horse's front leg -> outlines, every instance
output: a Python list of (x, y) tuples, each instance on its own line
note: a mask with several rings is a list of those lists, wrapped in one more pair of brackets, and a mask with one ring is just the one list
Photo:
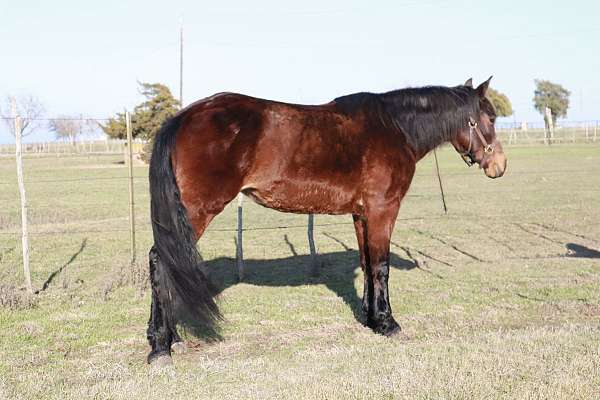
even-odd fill
[(399, 206), (399, 202), (397, 206), (383, 205), (379, 207), (373, 207), (371, 213), (366, 214), (366, 259), (367, 265), (365, 271), (370, 277), (372, 288), (369, 298), (367, 316), (367, 325), (376, 332), (387, 336), (391, 336), (400, 332), (400, 327), (393, 317), (391, 305), (389, 299), (388, 285), (390, 261), (389, 249), (391, 236)]
[(364, 278), (363, 287), (362, 310), (365, 315), (368, 315), (370, 300), (373, 294), (373, 282), (371, 278), (370, 269), (367, 268), (367, 264), (368, 250), (365, 245), (367, 240), (366, 236), (366, 221), (364, 217), (354, 214), (353, 217), (354, 224), (359, 250), (360, 267), (363, 273), (363, 280)]

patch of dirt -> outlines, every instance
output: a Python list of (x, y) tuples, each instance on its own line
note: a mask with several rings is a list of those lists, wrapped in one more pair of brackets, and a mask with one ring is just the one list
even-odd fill
[(596, 304), (588, 303), (584, 303), (579, 307), (582, 314), (588, 317), (599, 317), (600, 315), (600, 305)]

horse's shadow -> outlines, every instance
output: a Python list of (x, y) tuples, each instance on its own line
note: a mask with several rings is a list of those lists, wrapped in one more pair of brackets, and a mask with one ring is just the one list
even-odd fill
[[(354, 284), (357, 274), (363, 274), (359, 267), (359, 256), (358, 251), (351, 249), (344, 251), (322, 254), (317, 255), (317, 273), (313, 270), (312, 257), (308, 255), (296, 255), (289, 257), (273, 259), (245, 259), (243, 283), (259, 286), (270, 286), (275, 287), (282, 286), (324, 285), (344, 301), (352, 311), (357, 321), (364, 323), (364, 319), (361, 307), (363, 301), (358, 295)], [(208, 261), (204, 261), (204, 265), (218, 294), (230, 287), (239, 283), (237, 266), (235, 258), (221, 257)], [(396, 254), (390, 252), (390, 262), (392, 269), (409, 270), (418, 267), (414, 262), (400, 257)]]
[(567, 253), (566, 257), (583, 258), (600, 258), (600, 251), (589, 248), (585, 246), (574, 243), (566, 243)]

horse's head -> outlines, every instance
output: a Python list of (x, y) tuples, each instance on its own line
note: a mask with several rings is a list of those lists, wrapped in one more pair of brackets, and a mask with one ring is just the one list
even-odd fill
[(460, 131), (452, 143), (455, 148), (461, 155), (464, 161), (470, 166), (476, 163), (483, 169), (486, 175), (491, 178), (497, 178), (502, 176), (506, 170), (507, 162), (501, 143), (497, 139), (494, 125), (496, 117), (494, 107), (486, 96), (486, 92), (489, 86), (490, 78), (474, 89), (470, 78), (464, 85), (474, 91), (474, 95), (478, 97), (479, 107), (478, 115), (474, 115), (470, 116), (468, 121), (465, 121), (465, 128)]

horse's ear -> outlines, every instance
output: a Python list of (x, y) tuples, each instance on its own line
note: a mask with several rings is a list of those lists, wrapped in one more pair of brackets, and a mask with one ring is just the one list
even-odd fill
[(464, 84), (464, 86), (471, 88), (473, 88), (473, 85), (472, 78), (469, 78)]
[(479, 85), (476, 90), (477, 94), (482, 98), (484, 97), (488, 89), (489, 85), (490, 82), (493, 76), (490, 76), (487, 80)]

